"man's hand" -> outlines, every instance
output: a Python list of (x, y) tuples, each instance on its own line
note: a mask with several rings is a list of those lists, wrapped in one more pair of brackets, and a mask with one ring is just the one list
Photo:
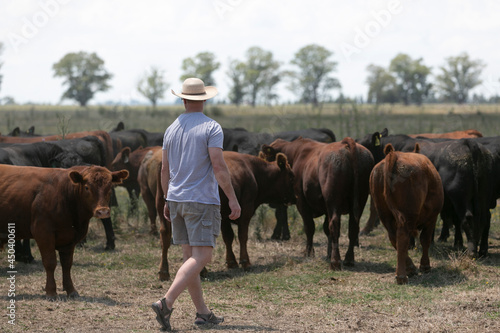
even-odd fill
[(229, 200), (229, 206), (231, 210), (231, 215), (230, 213), (229, 217), (231, 220), (235, 220), (239, 218), (241, 213), (241, 208), (237, 200)]

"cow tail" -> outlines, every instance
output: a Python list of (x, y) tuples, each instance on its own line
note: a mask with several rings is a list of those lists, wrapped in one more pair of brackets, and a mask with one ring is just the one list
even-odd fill
[(157, 174), (157, 181), (156, 198), (155, 207), (156, 205), (157, 212), (160, 217), (160, 221), (162, 221), (163, 220), (163, 216), (164, 206), (166, 203), (164, 199), (164, 192), (162, 186), (161, 179), (161, 175), (162, 163), (161, 161), (158, 165)]
[[(384, 149), (385, 156), (385, 162), (383, 174), (384, 174), (384, 186), (383, 193), (384, 197), (387, 202), (388, 206), (395, 218), (396, 222), (398, 226), (402, 226), (406, 224), (406, 219), (404, 215), (397, 209), (393, 201), (392, 203), (393, 195), (393, 182), (397, 180), (398, 174), (397, 166), (398, 156), (394, 151), (394, 147), (389, 143)], [(417, 234), (416, 230), (410, 230), (411, 234), (415, 237)]]
[(355, 142), (351, 137), (347, 137), (342, 140), (342, 144), (346, 144), (347, 148), (350, 152), (354, 181), (353, 188), (354, 186), (353, 197), (353, 212), (355, 216), (360, 216), (362, 212), (360, 211), (359, 192), (359, 171), (358, 150)]
[(479, 193), (479, 183), (478, 185), (480, 174), (480, 168), (481, 158), (480, 149), (476, 142), (472, 140), (468, 139), (464, 139), (464, 142), (471, 154), (472, 158), (472, 168), (474, 179), (473, 207), (473, 212), (467, 211), (466, 214), (466, 218), (470, 218), (472, 214), (472, 216), (479, 216), (480, 212)]

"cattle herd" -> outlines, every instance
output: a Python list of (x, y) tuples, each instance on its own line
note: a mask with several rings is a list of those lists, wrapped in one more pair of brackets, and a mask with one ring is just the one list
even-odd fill
[[(332, 130), (315, 128), (275, 133), (252, 133), (242, 128), (224, 129), (224, 157), (229, 168), (234, 189), (242, 208), (241, 217), (234, 222), (229, 219), (228, 201), (221, 190), (221, 230), (226, 249), (227, 268), (250, 268), (251, 262), (247, 249), (249, 223), (257, 208), (265, 203), (276, 210), (277, 223), (272, 238), (285, 240), (290, 238), (287, 220), (287, 205), (295, 204), (302, 218), (306, 237), (305, 256), (314, 255), (313, 238), (315, 230), (314, 218), (324, 216), (323, 229), (328, 238), (327, 255), (331, 269), (338, 270), (355, 263), (354, 249), (359, 243), (359, 235), (369, 233), (380, 220), (386, 229), (392, 245), (397, 251), (396, 283), (403, 284), (418, 271), (408, 255), (408, 248), (418, 235), (422, 249), (419, 271), (426, 272), (431, 268), (428, 252), (433, 239), (437, 217), (441, 216), (444, 224), (438, 239), (447, 240), (452, 226), (454, 230), (454, 245), (458, 250), (465, 246), (461, 231), (466, 234), (466, 249), (471, 256), (482, 257), (488, 255), (488, 237), (491, 217), (490, 212), (500, 197), (500, 137), (482, 137), (480, 132), (473, 130), (436, 134), (389, 135), (387, 129), (356, 139), (347, 137), (338, 142)], [(132, 210), (137, 209), (137, 197), (141, 196), (146, 205), (150, 221), (150, 234), (158, 235), (157, 218), (161, 247), (160, 280), (169, 280), (168, 253), (171, 237), (170, 225), (163, 216), (163, 195), (159, 180), (161, 161), (163, 133), (153, 133), (140, 129), (126, 130), (121, 122), (113, 131), (93, 131), (68, 134), (63, 137), (56, 135), (36, 135), (33, 128), (26, 132), (16, 130), (0, 138), (0, 246), (8, 244), (8, 228), (16, 226), (16, 260), (33, 261), (28, 239), (35, 239), (46, 273), (46, 295), (50, 300), (57, 296), (54, 275), (58, 251), (62, 268), (64, 289), (70, 297), (78, 296), (70, 277), (75, 246), (84, 240), (92, 217), (101, 219), (106, 233), (106, 249), (115, 249), (115, 239), (110, 216), (110, 205), (117, 204), (113, 189), (116, 184), (125, 187), (130, 195)], [(339, 249), (340, 219), (345, 214), (349, 214), (347, 253), (342, 261)], [(360, 234), (360, 218), (370, 196), (370, 218)], [(238, 262), (232, 248), (234, 237), (232, 222), (237, 225), (240, 250)]]

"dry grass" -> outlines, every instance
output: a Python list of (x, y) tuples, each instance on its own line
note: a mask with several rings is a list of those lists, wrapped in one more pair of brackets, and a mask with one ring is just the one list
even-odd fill
[[(490, 240), (490, 258), (476, 261), (450, 249), (450, 244), (436, 244), (432, 251), (431, 263), (434, 268), (430, 273), (413, 277), (407, 286), (397, 286), (394, 281), (396, 253), (390, 246), (384, 229), (380, 227), (371, 235), (360, 237), (360, 247), (356, 249), (356, 265), (339, 272), (331, 272), (325, 259), (326, 241), (319, 222), (315, 238), (316, 258), (303, 258), (304, 240), (300, 219), (292, 223), (292, 240), (285, 242), (270, 241), (270, 215), (266, 208), (252, 223), (252, 236), (249, 242), (249, 251), (253, 265), (249, 271), (225, 269), (224, 247), (221, 237), (207, 277), (203, 282), (206, 299), (215, 312), (225, 316), (226, 322), (216, 330), (227, 332), (495, 332), (500, 331), (500, 231), (498, 220), (494, 220)], [(60, 298), (54, 303), (44, 299), (45, 276), (39, 253), (35, 250), (36, 263), (31, 265), (17, 263), (17, 315), (15, 328), (7, 324), (3, 316), (2, 332), (154, 332), (160, 329), (149, 305), (163, 295), (170, 282), (160, 282), (156, 276), (160, 250), (158, 238), (147, 235), (148, 227), (142, 217), (129, 219), (122, 216), (118, 232), (117, 250), (110, 252), (103, 252), (104, 233), (98, 221), (92, 221), (87, 246), (76, 250), (72, 276), (81, 297), (75, 300), (67, 300), (61, 286), (61, 271), (59, 265), (56, 274)], [(193, 332), (194, 309), (187, 293), (183, 293), (175, 305), (172, 325), (176, 332)], [(171, 274), (175, 273), (181, 262), (180, 247), (173, 246), (170, 253)], [(342, 231), (341, 252), (345, 253), (347, 242), (345, 229)], [(419, 249), (409, 251), (412, 258), (418, 262), (420, 256)], [(257, 233), (264, 240), (258, 241)]]

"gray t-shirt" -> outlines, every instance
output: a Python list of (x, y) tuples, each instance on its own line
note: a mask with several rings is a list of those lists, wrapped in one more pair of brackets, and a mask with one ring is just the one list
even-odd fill
[(214, 120), (199, 112), (181, 114), (167, 129), (165, 132), (163, 143), (163, 151), (167, 149), (170, 173), (170, 179), (167, 196), (167, 200), (178, 202), (194, 202), (220, 205), (218, 184), (215, 177), (208, 150), (209, 147), (217, 147), (222, 149), (223, 141), (223, 132), (221, 126)]

